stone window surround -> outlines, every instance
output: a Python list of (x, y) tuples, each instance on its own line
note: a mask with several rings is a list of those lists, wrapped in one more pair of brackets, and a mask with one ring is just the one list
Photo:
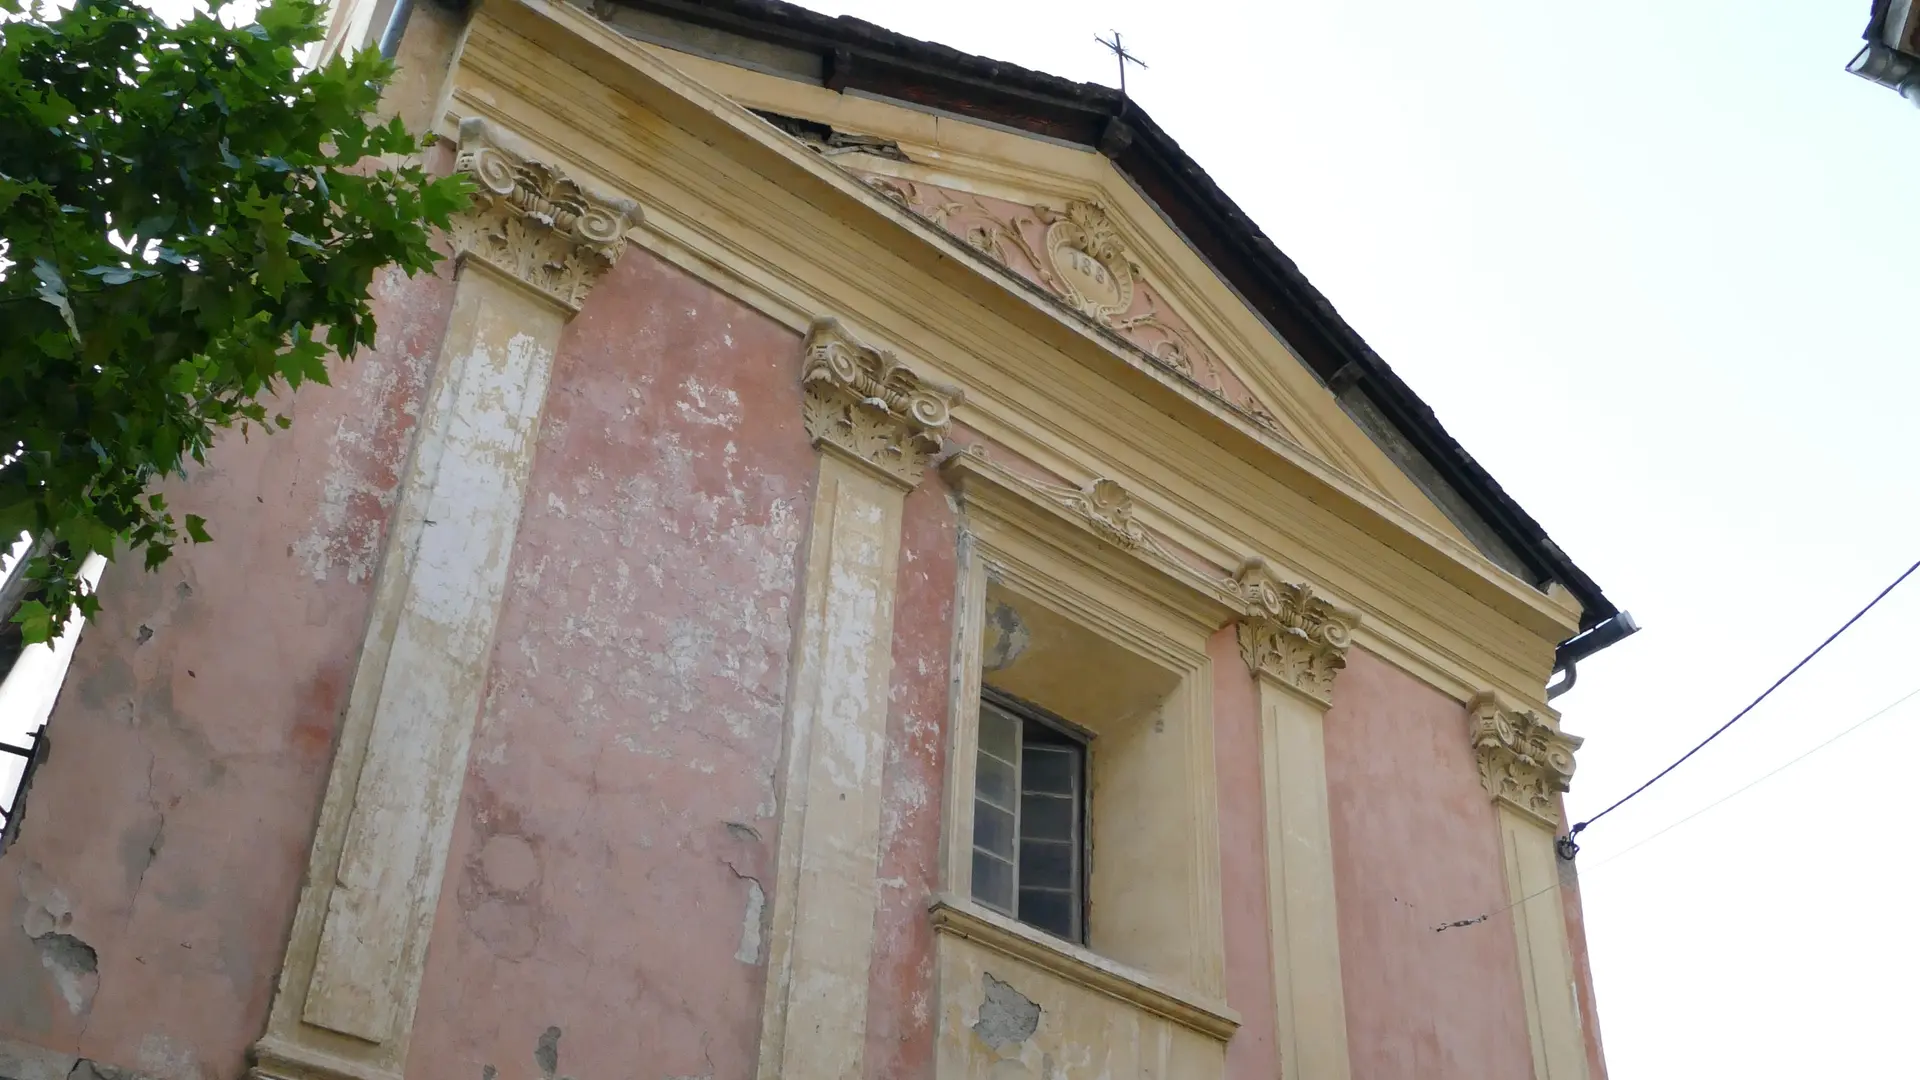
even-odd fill
[[(1104, 512), (1100, 498), (1069, 499), (968, 452), (949, 459), (942, 472), (958, 491), (964, 510), (942, 859), (942, 891), (929, 912), (940, 935), (961, 938), (1224, 1041), (1238, 1028), (1239, 1017), (1224, 1004), (1224, 951), (1208, 638), (1235, 614), (1205, 587), (1127, 551), (1139, 524)], [(1144, 946), (1162, 960), (1130, 965), (1110, 954), (1140, 951), (1141, 941), (1119, 949), (1101, 941), (1098, 905), (1101, 853), (1096, 847), (1091, 872), (1096, 905), (1089, 947), (1077, 946), (1016, 922), (971, 899), (974, 766), (982, 691), (982, 642), (990, 589), (1031, 603), (1165, 675), (1171, 686), (1161, 718), (1185, 733), (1180, 753), (1165, 765), (1181, 770), (1183, 782), (1150, 796), (1162, 804), (1144, 812), (1185, 825), (1188, 862), (1167, 864), (1154, 903), (1180, 908), (1181, 917), (1164, 922), (1187, 930), (1186, 940)], [(1102, 761), (1097, 751), (1089, 762), (1097, 818)], [(1091, 492), (1112, 481), (1095, 481), (1082, 490)]]

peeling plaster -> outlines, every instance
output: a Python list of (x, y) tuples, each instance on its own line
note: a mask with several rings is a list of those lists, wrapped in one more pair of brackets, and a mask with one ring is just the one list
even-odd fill
[(1010, 666), (1025, 652), (1031, 642), (1031, 633), (1017, 610), (1006, 603), (992, 603), (986, 613), (982, 641), (982, 667), (988, 671), (998, 671)]
[(748, 892), (742, 926), (740, 946), (734, 958), (742, 963), (756, 966), (761, 963), (762, 943), (762, 930), (765, 901), (765, 893), (757, 879), (747, 878)]
[(991, 974), (983, 974), (984, 995), (979, 1011), (979, 1018), (971, 1028), (978, 1037), (996, 1052), (1023, 1043), (1034, 1035), (1038, 1028), (1042, 1012), (1040, 1006)]

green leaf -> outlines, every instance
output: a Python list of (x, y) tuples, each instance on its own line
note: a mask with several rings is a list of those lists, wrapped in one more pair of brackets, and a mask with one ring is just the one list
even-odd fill
[(205, 519), (195, 514), (186, 514), (185, 519), (185, 528), (190, 539), (196, 544), (209, 542), (211, 538), (205, 529)]
[[(429, 177), (417, 164), (385, 165), (380, 155), (411, 155), (421, 142), (399, 122), (374, 115), (391, 66), (369, 51), (303, 73), (297, 50), (322, 37), (324, 10), (312, 0), (267, 0), (252, 27), (229, 28), (204, 11), (172, 27), (136, 0), (88, 0), (5, 22), (0, 34), (0, 232), (19, 271), (0, 278), (0, 305), (0, 326), (0, 431), (22, 449), (0, 473), (0, 525), (47, 534), (56, 542), (31, 570), (43, 591), (34, 619), (52, 636), (91, 595), (78, 573), (90, 551), (137, 550), (148, 567), (164, 564), (181, 538), (204, 541), (208, 524), (195, 515), (178, 524), (152, 483), (201, 463), (236, 426), (285, 428), (291, 411), (269, 413), (264, 398), (291, 385), (328, 381), (330, 365), (373, 343), (378, 329), (367, 293), (383, 265), (411, 274), (434, 267), (433, 234), (467, 203), (465, 179)], [(24, 0), (0, 0), (0, 11), (26, 12)]]
[(54, 623), (51, 612), (40, 600), (28, 600), (19, 604), (12, 618), (13, 622), (21, 627), (22, 637), (26, 644), (48, 643), (54, 635)]
[(59, 311), (75, 343), (81, 340), (74, 312), (67, 297), (65, 283), (55, 266), (43, 257), (35, 257), (34, 262), (34, 273), (40, 284), (35, 294)]

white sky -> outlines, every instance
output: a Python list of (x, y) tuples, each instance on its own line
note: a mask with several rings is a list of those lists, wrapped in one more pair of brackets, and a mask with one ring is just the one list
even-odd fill
[[(809, 6), (1071, 78), (1112, 82), (1113, 60), (1091, 38), (1116, 26), (1151, 68), (1128, 75), (1134, 96), (1276, 240), (1502, 483), (1645, 630), (1585, 666), (1577, 689), (1561, 699), (1567, 730), (1586, 736), (1571, 809), (1578, 818), (1600, 810), (1723, 722), (1920, 555), (1920, 214), (1920, 109), (1843, 71), (1868, 16), (1869, 0), (1628, 0), (1588, 6), (1522, 0), (1269, 2), (807, 0)], [(1920, 697), (1726, 805), (1603, 867), (1609, 857), (1797, 755), (1920, 685), (1920, 580), (1911, 581), (1719, 743), (1588, 833), (1580, 860), (1609, 1069), (1615, 1077), (1913, 1075), (1910, 1025), (1920, 1006), (1907, 790), (1920, 754)]]

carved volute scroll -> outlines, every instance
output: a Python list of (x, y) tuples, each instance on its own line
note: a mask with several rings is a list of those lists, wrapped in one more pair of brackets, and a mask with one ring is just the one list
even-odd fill
[(850, 337), (835, 319), (815, 321), (807, 338), (803, 371), (805, 429), (815, 446), (830, 445), (909, 488), (917, 485), (930, 457), (940, 449), (943, 437), (951, 422), (951, 408), (961, 400), (961, 391), (926, 380), (889, 353), (862, 344)]
[(1234, 577), (1234, 585), (1247, 610), (1237, 629), (1244, 660), (1255, 675), (1266, 674), (1325, 705), (1330, 703), (1334, 677), (1345, 665), (1345, 654), (1360, 616), (1313, 594), (1311, 587), (1279, 580), (1261, 558), (1248, 558)]
[(1491, 693), (1478, 694), (1469, 704), (1472, 741), (1484, 785), (1493, 797), (1552, 830), (1560, 827), (1554, 797), (1568, 790), (1575, 767), (1574, 752), (1583, 740), (1561, 733), (1550, 722), (1534, 713), (1510, 708)]
[(543, 293), (576, 312), (592, 288), (623, 251), (625, 232), (639, 221), (639, 210), (630, 202), (593, 195), (553, 167), (503, 148), (484, 119), (469, 117), (461, 122), (457, 168), (470, 174), (479, 189), (472, 208), (454, 218), (449, 231), (456, 257), (477, 259)]

